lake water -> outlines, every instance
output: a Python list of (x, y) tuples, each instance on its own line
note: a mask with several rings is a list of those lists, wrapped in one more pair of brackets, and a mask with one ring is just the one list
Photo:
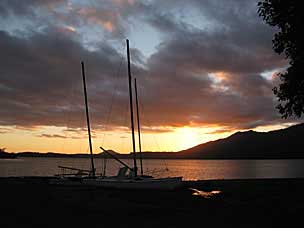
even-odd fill
[[(145, 174), (150, 174), (156, 177), (177, 176), (182, 176), (186, 180), (220, 179), (236, 179), (259, 178), (304, 178), (304, 159), (292, 160), (168, 160), (148, 159), (143, 161)], [(15, 176), (52, 176), (61, 172), (58, 166), (65, 166), (86, 169), (90, 169), (90, 160), (85, 158), (20, 158), (16, 159), (0, 159), (0, 177)], [(116, 161), (109, 159), (107, 163), (107, 175), (115, 175), (120, 166)], [(97, 169), (97, 173), (101, 172), (103, 165), (103, 159), (95, 159), (95, 165)], [(132, 160), (124, 160), (127, 164), (132, 164)]]

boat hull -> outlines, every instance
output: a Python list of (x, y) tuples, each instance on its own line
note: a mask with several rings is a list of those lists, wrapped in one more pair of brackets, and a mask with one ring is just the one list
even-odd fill
[(51, 184), (72, 185), (95, 186), (104, 188), (121, 189), (148, 189), (153, 190), (151, 189), (158, 190), (173, 190), (179, 188), (183, 186), (182, 177), (155, 178), (122, 179), (114, 178), (105, 178), (99, 177), (101, 178), (86, 178), (80, 179), (82, 178), (76, 179), (53, 179)]
[(182, 186), (182, 178), (180, 177), (174, 177), (170, 178), (162, 178), (136, 179), (122, 179), (124, 180), (110, 179), (103, 178), (97, 179), (88, 179), (84, 180), (85, 183), (89, 185), (97, 186), (101, 186), (106, 188), (127, 189), (155, 189), (172, 190), (178, 188)]

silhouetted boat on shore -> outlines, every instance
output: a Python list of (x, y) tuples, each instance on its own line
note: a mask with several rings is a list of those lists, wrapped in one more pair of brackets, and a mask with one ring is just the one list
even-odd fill
[(141, 151), (140, 128), (137, 93), (136, 78), (135, 81), (135, 88), (136, 102), (137, 118), (139, 139), (140, 157), (140, 174), (138, 174), (138, 170), (135, 146), (134, 123), (132, 91), (132, 83), (130, 63), (129, 40), (126, 39), (127, 45), (128, 75), (130, 110), (132, 136), (133, 156), (133, 165), (132, 167), (122, 161), (109, 151), (101, 147), (100, 148), (104, 153), (121, 164), (123, 166), (118, 170), (118, 174), (114, 176), (106, 176), (105, 174), (97, 177), (94, 165), (91, 138), (90, 127), (89, 112), (87, 98), (85, 75), (84, 65), (82, 61), (82, 70), (85, 102), (87, 123), (90, 149), (91, 170), (86, 170), (75, 168), (60, 166), (64, 170), (72, 170), (76, 171), (76, 174), (70, 175), (63, 175), (51, 180), (50, 183), (68, 185), (84, 185), (97, 186), (106, 188), (127, 189), (149, 189), (168, 190), (172, 190), (182, 186), (182, 176), (175, 177), (157, 178), (148, 175), (144, 175), (142, 162)]

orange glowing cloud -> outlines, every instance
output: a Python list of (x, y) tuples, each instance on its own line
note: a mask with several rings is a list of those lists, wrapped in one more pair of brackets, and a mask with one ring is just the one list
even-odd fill
[(105, 20), (95, 17), (91, 17), (87, 19), (89, 20), (88, 21), (92, 22), (91, 23), (100, 25), (102, 28), (109, 32), (111, 32), (115, 31), (115, 27), (113, 23), (109, 20)]
[(71, 32), (76, 32), (76, 31), (75, 27), (71, 26), (65, 26), (65, 29)]
[(72, 26), (61, 26), (63, 27), (59, 27), (58, 26), (57, 31), (64, 34), (69, 34), (74, 33), (76, 32), (76, 28)]
[(213, 88), (217, 91), (221, 91), (224, 92), (228, 90), (229, 89), (225, 84), (225, 82), (229, 81), (229, 79), (231, 76), (229, 73), (221, 71), (217, 72), (209, 73), (208, 76), (212, 79), (213, 83), (212, 88)]
[(228, 79), (230, 75), (226, 72), (220, 71), (221, 72), (216, 72), (209, 74), (211, 77), (217, 81), (224, 81), (228, 80)]
[(97, 13), (97, 11), (96, 9), (87, 7), (88, 8), (82, 8), (77, 11), (77, 13), (83, 17), (87, 18), (87, 20), (89, 23), (96, 24), (100, 25), (102, 28), (109, 32), (113, 32), (116, 30), (116, 26), (114, 25), (117, 21), (117, 19), (118, 15), (117, 15), (113, 12), (105, 12), (102, 14)]
[(278, 80), (276, 79), (280, 76), (280, 72), (275, 72), (271, 74), (271, 80), (273, 81)]
[(116, 29), (115, 28), (112, 22), (110, 21), (103, 21), (99, 20), (99, 22), (103, 27), (104, 29), (110, 32), (112, 32)]

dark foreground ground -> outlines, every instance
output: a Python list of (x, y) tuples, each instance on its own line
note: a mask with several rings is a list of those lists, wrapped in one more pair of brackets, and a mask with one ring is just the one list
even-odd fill
[[(253, 180), (222, 180), (191, 182), (186, 182), (185, 188), (179, 190), (163, 192), (157, 191), (134, 191), (108, 190), (92, 187), (74, 187), (52, 186), (40, 179), (0, 178), (0, 227), (100, 227), (193, 227), (294, 227), (303, 227), (304, 215), (304, 179), (275, 179)], [(196, 195), (192, 195), (193, 191), (188, 188), (193, 188), (207, 192), (218, 190), (222, 192), (209, 198)]]

